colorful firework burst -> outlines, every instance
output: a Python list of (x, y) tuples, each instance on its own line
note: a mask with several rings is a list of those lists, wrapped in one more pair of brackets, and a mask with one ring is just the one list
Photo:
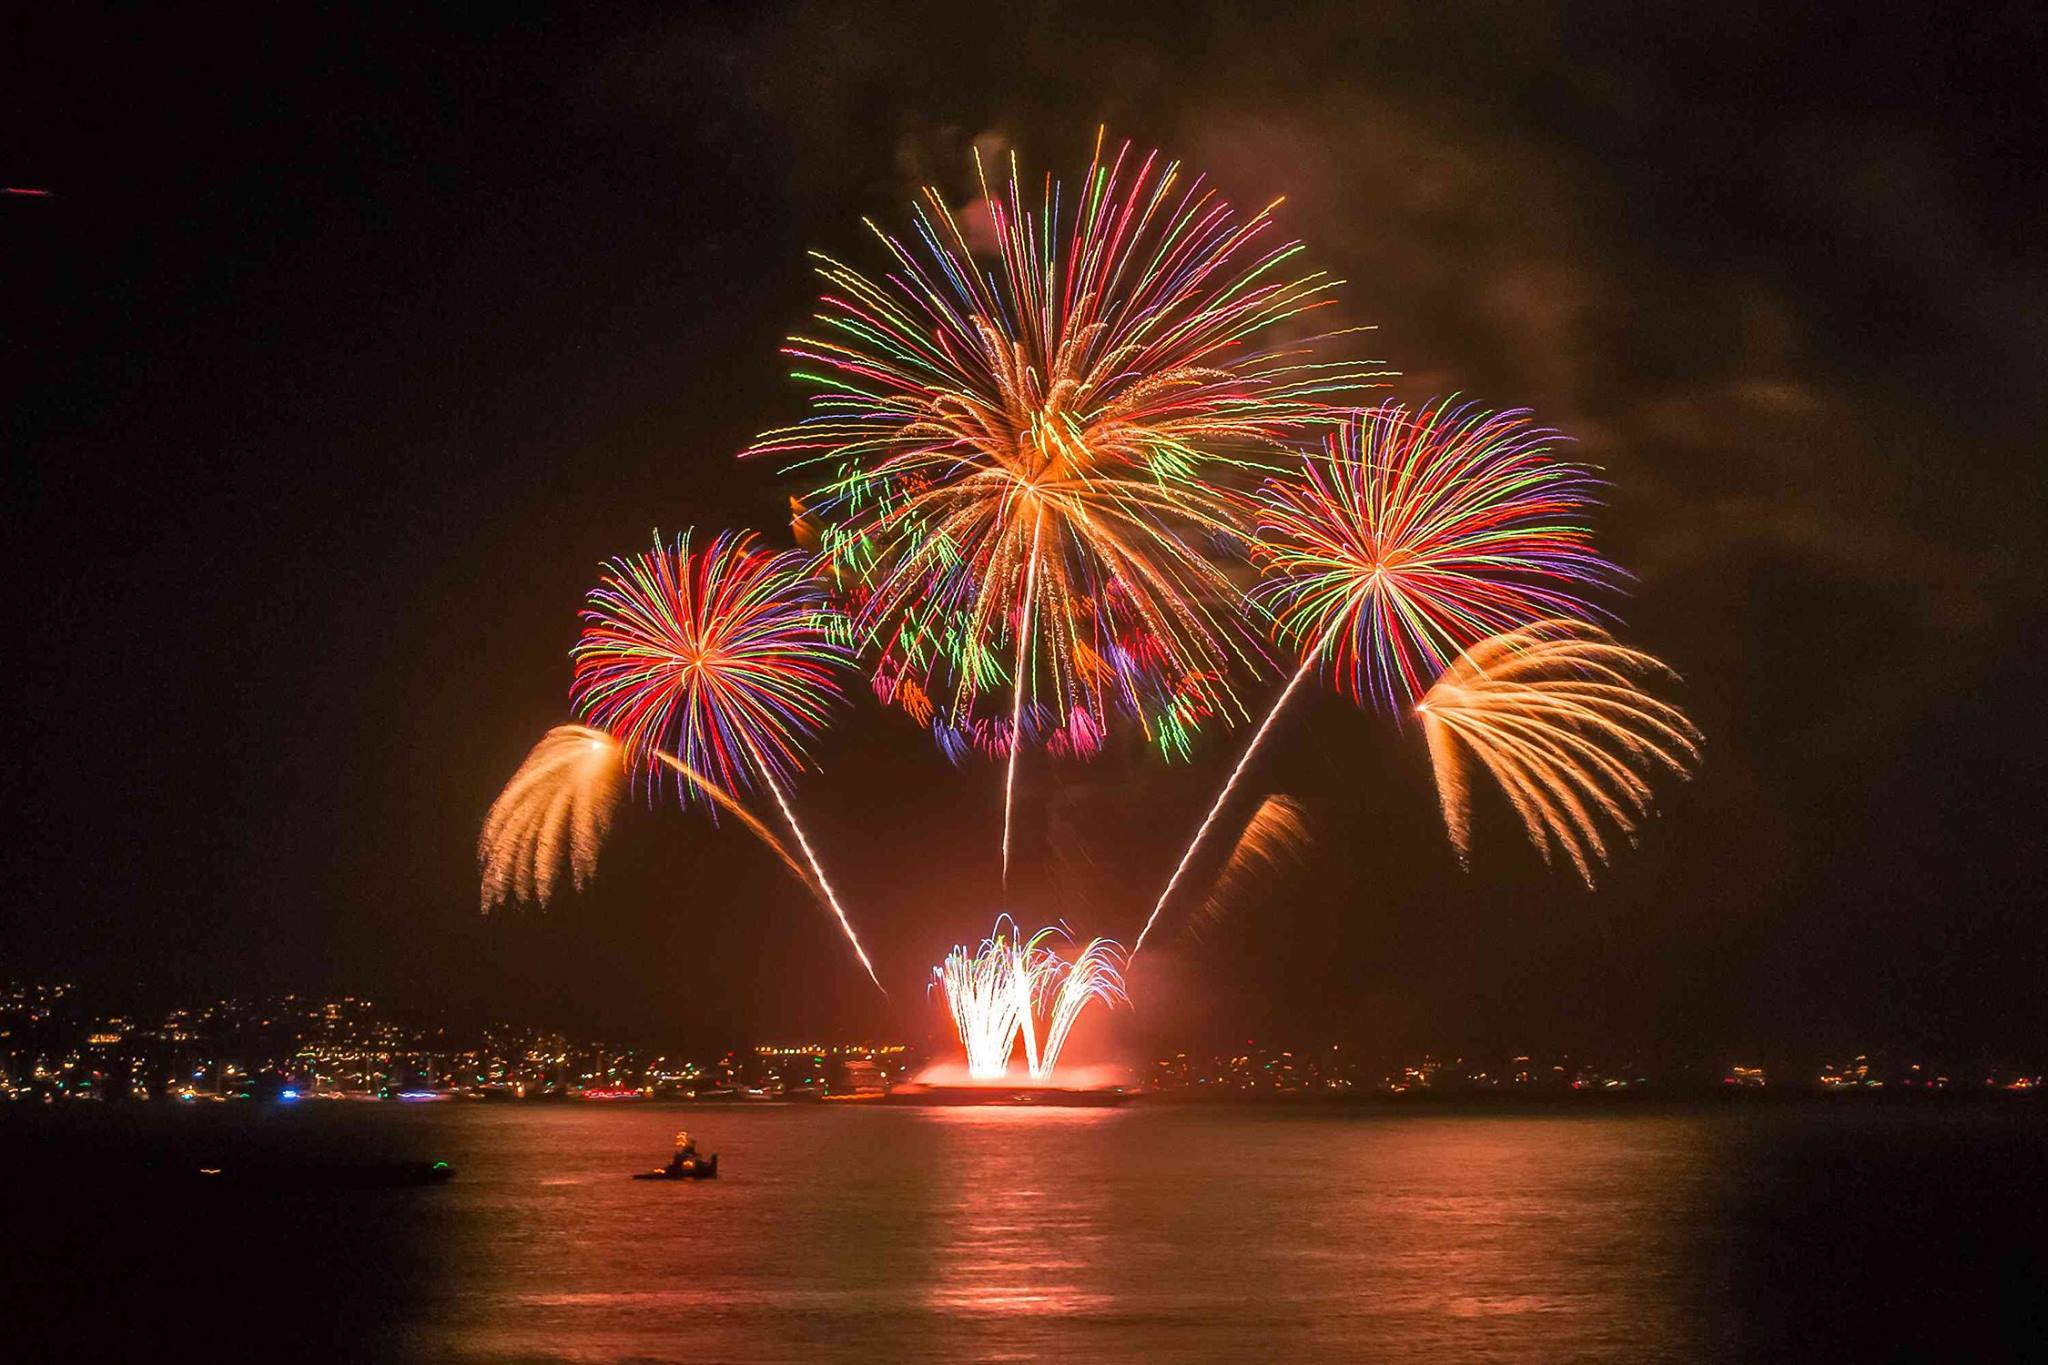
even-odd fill
[(652, 552), (614, 560), (582, 613), (584, 626), (574, 651), (572, 698), (580, 716), (617, 736), (642, 772), (672, 772), (681, 800), (696, 794), (739, 815), (759, 834), (759, 821), (725, 797), (758, 783), (769, 789), (810, 867), (810, 877), (876, 986), (880, 982), (784, 790), (803, 762), (801, 745), (821, 728), (838, 694), (838, 673), (850, 661), (806, 554), (765, 550), (751, 533), (722, 533), (694, 554), (686, 531), (666, 550), (657, 534)]
[[(817, 392), (810, 420), (762, 435), (746, 453), (784, 455), (825, 481), (802, 501), (834, 569), (851, 582), (863, 641), (879, 657), (878, 682), (951, 751), (1014, 755), (1019, 737), (1083, 757), (1099, 747), (1114, 712), (1132, 716), (1170, 754), (1202, 718), (1234, 706), (1231, 676), (1260, 663), (1259, 645), (1245, 626), (1241, 591), (1221, 562), (1242, 549), (1242, 528), (1227, 493), (1235, 479), (1268, 466), (1280, 442), (1329, 417), (1332, 396), (1360, 389), (1381, 373), (1360, 364), (1320, 362), (1298, 319), (1331, 303), (1334, 282), (1321, 273), (1295, 274), (1299, 244), (1274, 240), (1270, 209), (1240, 219), (1211, 187), (1125, 145), (1105, 164), (1100, 149), (1079, 194), (1066, 201), (1050, 178), (1032, 203), (1015, 168), (1000, 192), (983, 185), (987, 254), (938, 191), (926, 190), (909, 244), (870, 225), (894, 262), (881, 280), (822, 256), (821, 330), (786, 347)], [(1007, 692), (1000, 712), (976, 704)]]
[(1588, 615), (1583, 593), (1613, 581), (1619, 573), (1594, 551), (1584, 517), (1593, 502), (1594, 481), (1585, 469), (1553, 458), (1554, 432), (1533, 425), (1524, 412), (1496, 413), (1440, 400), (1415, 410), (1391, 402), (1356, 414), (1328, 438), (1325, 449), (1304, 459), (1300, 476), (1269, 479), (1258, 493), (1258, 548), (1266, 575), (1254, 594), (1271, 611), (1279, 634), (1303, 654), (1321, 654), (1352, 697), (1399, 713), (1464, 649), (1481, 638), (1553, 615)]
[(848, 662), (847, 650), (833, 639), (823, 590), (800, 551), (768, 551), (749, 533), (721, 533), (696, 552), (686, 531), (665, 549), (657, 535), (652, 552), (612, 560), (582, 615), (584, 625), (574, 653), (572, 700), (582, 719), (618, 737), (635, 764), (650, 774), (664, 768), (658, 753), (671, 750), (686, 767), (673, 770), (681, 796), (707, 795), (688, 771), (703, 774), (728, 791), (744, 791), (759, 781), (784, 786), (803, 765), (802, 745), (821, 728), (839, 694), (838, 675)]
[(1278, 634), (1297, 649), (1301, 662), (1249, 739), (1132, 945), (1137, 954), (1280, 714), (1318, 664), (1328, 665), (1355, 700), (1394, 709), (1413, 699), (1464, 647), (1494, 632), (1521, 627), (1553, 613), (1586, 614), (1580, 593), (1611, 582), (1620, 572), (1594, 552), (1583, 515), (1593, 503), (1590, 474), (1549, 454), (1555, 433), (1533, 426), (1523, 412), (1496, 413), (1439, 400), (1412, 411), (1392, 401), (1354, 414), (1303, 462), (1302, 475), (1268, 478), (1257, 494), (1259, 538), (1253, 547), (1266, 574), (1252, 594), (1271, 614)]

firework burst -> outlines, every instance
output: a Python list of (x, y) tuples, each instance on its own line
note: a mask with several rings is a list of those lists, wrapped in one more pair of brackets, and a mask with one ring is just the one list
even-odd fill
[(598, 854), (627, 781), (617, 744), (601, 731), (575, 724), (553, 727), (530, 752), (490, 808), (480, 834), (478, 848), (483, 909), (515, 899), (544, 903), (551, 899), (565, 863), (579, 891), (594, 875)]
[(1357, 414), (1329, 437), (1324, 450), (1305, 459), (1299, 477), (1271, 478), (1260, 489), (1258, 552), (1266, 575), (1254, 593), (1273, 614), (1278, 634), (1305, 655), (1321, 656), (1352, 698), (1398, 713), (1463, 649), (1481, 638), (1551, 616), (1588, 614), (1582, 594), (1617, 578), (1617, 571), (1594, 552), (1585, 520), (1594, 485), (1586, 470), (1552, 457), (1556, 434), (1531, 424), (1526, 414), (1436, 402), (1414, 410), (1391, 402)]
[[(478, 844), (485, 906), (586, 884), (623, 791), (638, 782), (745, 825), (829, 908), (869, 976), (881, 984), (792, 805), (790, 792), (857, 656), (881, 705), (901, 710), (952, 759), (1003, 762), (1002, 868), (1007, 883), (1020, 754), (1088, 758), (1134, 730), (1169, 759), (1187, 757), (1205, 725), (1253, 720), (1239, 693), (1292, 663), (1127, 952), (1100, 938), (1063, 957), (1064, 927), (1028, 935), (1006, 914), (978, 947), (957, 946), (934, 971), (977, 1079), (1004, 1077), (1014, 1053), (1043, 1081), (1090, 1003), (1124, 1003), (1127, 971), (1281, 716), (1313, 672), (1358, 703), (1423, 728), (1452, 845), (1469, 854), (1469, 768), (1475, 760), (1501, 787), (1546, 862), (1560, 850), (1590, 885), (1616, 831), (1630, 836), (1650, 808), (1650, 777), (1697, 763), (1699, 731), (1642, 685), (1664, 667), (1584, 622), (1604, 618), (1589, 600), (1621, 574), (1594, 551), (1586, 524), (1599, 483), (1526, 416), (1447, 401), (1353, 407), (1391, 371), (1331, 354), (1336, 281), (1301, 264), (1302, 247), (1276, 232), (1273, 205), (1245, 216), (1179, 164), (1098, 143), (1079, 187), (990, 175), (976, 155), (979, 196), (961, 212), (928, 188), (901, 236), (867, 223), (881, 250), (872, 273), (819, 254), (816, 324), (783, 348), (812, 397), (809, 417), (758, 436), (742, 455), (774, 457), (806, 484), (788, 506), (797, 551), (774, 552), (747, 534), (675, 542), (611, 561), (583, 610), (571, 691), (579, 724), (548, 732), (491, 808)], [(1306, 844), (1299, 806), (1270, 796), (1243, 829), (1203, 909), (1213, 919)], [(748, 806), (763, 787), (782, 818), (773, 831)]]
[(1581, 621), (1545, 621), (1493, 637), (1464, 651), (1415, 707), (1427, 740), (1449, 836), (1462, 862), (1469, 858), (1470, 836), (1466, 754), (1476, 758), (1502, 788), (1547, 863), (1554, 847), (1564, 853), (1590, 888), (1594, 865), (1609, 859), (1603, 819), (1631, 838), (1653, 796), (1645, 773), (1660, 768), (1684, 776), (1699, 757), (1699, 732), (1679, 709), (1645, 693), (1638, 680), (1671, 671), (1647, 654), (1615, 644), (1605, 633)]
[(574, 657), (573, 700), (582, 717), (616, 735), (642, 771), (669, 770), (685, 803), (693, 794), (733, 809), (717, 797), (760, 784), (768, 789), (801, 848), (815, 883), (871, 980), (880, 981), (787, 797), (786, 786), (803, 763), (802, 744), (816, 733), (839, 697), (838, 676), (850, 659), (833, 634), (822, 588), (803, 553), (766, 551), (751, 534), (722, 533), (694, 553), (686, 531), (666, 550), (657, 535), (652, 552), (614, 560), (588, 600)]
[[(808, 558), (797, 551), (770, 552), (751, 534), (721, 533), (693, 553), (689, 531), (665, 549), (657, 536), (652, 552), (612, 560), (582, 614), (584, 626), (573, 652), (572, 702), (582, 719), (618, 737), (637, 766), (650, 773), (665, 768), (655, 756), (664, 749), (729, 792), (744, 792), (760, 781), (787, 784), (803, 764), (802, 745), (822, 727), (839, 695), (838, 677), (850, 660), (830, 633), (822, 585), (810, 574)], [(695, 781), (676, 772), (682, 798), (705, 794)]]
[(1268, 479), (1258, 492), (1258, 556), (1265, 574), (1253, 595), (1271, 612), (1279, 637), (1297, 646), (1301, 662), (1254, 732), (1164, 888), (1131, 950), (1137, 953), (1277, 719), (1311, 672), (1326, 664), (1356, 701), (1371, 699), (1390, 709), (1415, 696), (1463, 646), (1494, 632), (1523, 626), (1554, 612), (1586, 613), (1578, 594), (1612, 580), (1619, 572), (1594, 552), (1583, 518), (1593, 501), (1588, 473), (1549, 455), (1554, 433), (1532, 426), (1520, 412), (1500, 413), (1439, 401), (1414, 410), (1392, 402), (1353, 415), (1303, 462), (1302, 474)]
[[(1300, 316), (1330, 304), (1334, 280), (1295, 270), (1299, 244), (1274, 240), (1269, 209), (1242, 219), (1200, 179), (1124, 147), (1106, 164), (1099, 151), (1080, 192), (1066, 201), (1050, 179), (1033, 203), (1013, 166), (1006, 187), (982, 195), (995, 260), (980, 260), (961, 219), (934, 189), (916, 209), (915, 246), (873, 228), (894, 264), (881, 280), (822, 256), (821, 330), (786, 347), (818, 391), (810, 420), (762, 435), (745, 453), (782, 455), (825, 479), (802, 503), (823, 525), (820, 542), (833, 568), (854, 585), (860, 634), (894, 687), (915, 680), (914, 709), (933, 708), (942, 732), (1007, 718), (987, 746), (1010, 758), (1006, 805), (1029, 702), (1061, 720), (1034, 730), (1062, 753), (1091, 754), (1117, 711), (1132, 716), (1170, 754), (1188, 724), (1236, 705), (1230, 679), (1262, 658), (1243, 616), (1242, 594), (1219, 562), (1244, 534), (1227, 492), (1242, 475), (1269, 467), (1281, 443), (1329, 417), (1331, 396), (1360, 389), (1382, 372), (1354, 364), (1317, 362), (1314, 341), (1279, 340)], [(998, 710), (977, 705), (1008, 692)]]

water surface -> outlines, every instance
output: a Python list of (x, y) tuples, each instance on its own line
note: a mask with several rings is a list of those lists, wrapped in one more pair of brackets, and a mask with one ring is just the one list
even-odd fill
[[(1119, 1110), (939, 1110), (836, 1106), (292, 1105), (0, 1113), (11, 1170), (4, 1258), (14, 1341), (31, 1358), (91, 1358), (172, 1341), (222, 1358), (343, 1356), (437, 1360), (1006, 1360), (1799, 1361), (2025, 1357), (2048, 1350), (2048, 1260), (2038, 1228), (2048, 1181), (2048, 1123), (2037, 1108), (1417, 1113), (1362, 1109), (1134, 1106)], [(172, 1189), (59, 1175), (58, 1150), (111, 1174), (143, 1152), (163, 1162), (441, 1157), (458, 1169), (449, 1186), (359, 1193)], [(679, 1125), (723, 1155), (719, 1181), (637, 1185), (624, 1177), (658, 1162)]]

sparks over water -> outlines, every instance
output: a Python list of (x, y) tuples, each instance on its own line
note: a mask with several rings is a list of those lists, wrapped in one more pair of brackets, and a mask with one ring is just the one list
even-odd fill
[(1065, 930), (1047, 926), (1027, 938), (1013, 919), (1003, 914), (979, 947), (956, 946), (933, 972), (933, 983), (941, 987), (966, 1054), (971, 1078), (992, 1082), (1006, 1077), (1012, 1056), (1021, 1045), (1029, 1077), (1040, 1082), (1051, 1079), (1071, 1028), (1089, 1004), (1099, 1001), (1110, 1007), (1126, 999), (1115, 942), (1098, 938), (1088, 943), (1070, 963), (1049, 946), (1055, 936), (1066, 937)]

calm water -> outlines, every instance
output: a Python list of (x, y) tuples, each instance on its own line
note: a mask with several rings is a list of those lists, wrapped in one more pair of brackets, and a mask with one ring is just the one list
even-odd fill
[[(178, 1348), (229, 1358), (824, 1360), (1394, 1360), (1410, 1362), (2048, 1358), (2048, 1261), (2040, 1221), (2048, 1185), (2048, 1115), (2038, 1108), (1499, 1114), (1164, 1107), (1062, 1111), (770, 1107), (300, 1105), (0, 1113), (0, 1151), (9, 1155), (0, 1356), (85, 1359)], [(186, 1159), (444, 1157), (460, 1172), (447, 1187), (345, 1194), (170, 1191), (78, 1180), (57, 1158), (108, 1171), (143, 1151)], [(632, 1184), (685, 1124), (723, 1155), (721, 1180), (698, 1185)]]

